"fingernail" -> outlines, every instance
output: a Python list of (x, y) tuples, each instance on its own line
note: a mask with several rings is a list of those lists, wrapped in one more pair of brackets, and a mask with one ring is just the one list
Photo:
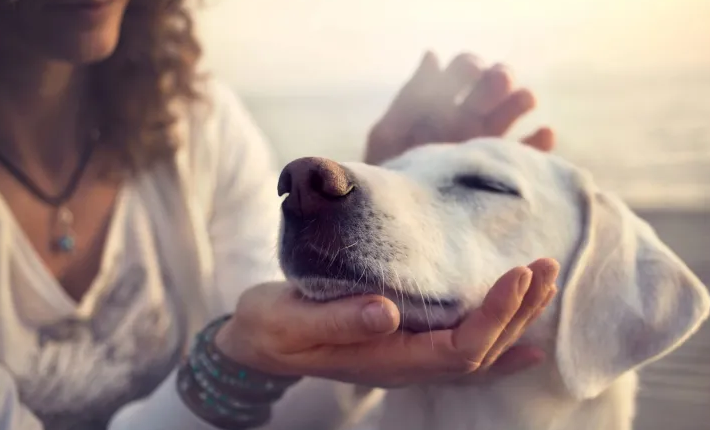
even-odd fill
[(546, 266), (543, 271), (543, 281), (545, 285), (554, 285), (559, 269), (559, 264), (553, 261), (551, 262), (553, 263)]
[(524, 272), (519, 279), (518, 284), (518, 291), (519, 295), (524, 296), (528, 289), (529, 289), (532, 278), (532, 272), (529, 268), (525, 268)]
[(371, 303), (364, 307), (362, 311), (362, 315), (365, 326), (368, 330), (376, 333), (389, 332), (395, 325), (392, 314), (383, 303)]

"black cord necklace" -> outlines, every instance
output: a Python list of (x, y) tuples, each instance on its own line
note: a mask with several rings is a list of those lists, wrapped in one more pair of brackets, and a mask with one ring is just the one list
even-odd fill
[(99, 130), (94, 130), (90, 134), (87, 144), (82, 152), (78, 163), (65, 187), (55, 195), (48, 194), (20, 168), (7, 158), (4, 154), (0, 153), (0, 164), (13, 176), (15, 180), (27, 189), (34, 197), (57, 210), (55, 226), (51, 241), (51, 248), (57, 252), (70, 253), (75, 249), (75, 233), (73, 229), (74, 217), (72, 212), (65, 205), (75, 193), (92, 155), (100, 136)]

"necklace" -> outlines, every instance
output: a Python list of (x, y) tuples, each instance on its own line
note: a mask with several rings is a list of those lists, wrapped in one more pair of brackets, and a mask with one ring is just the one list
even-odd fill
[(75, 192), (85, 171), (94, 149), (100, 137), (99, 129), (94, 129), (89, 135), (88, 141), (80, 156), (79, 160), (65, 188), (55, 195), (46, 193), (19, 167), (7, 158), (4, 154), (0, 153), (0, 162), (11, 175), (32, 194), (39, 200), (56, 209), (55, 224), (50, 241), (50, 246), (53, 251), (64, 253), (71, 253), (75, 247), (74, 215), (66, 205)]

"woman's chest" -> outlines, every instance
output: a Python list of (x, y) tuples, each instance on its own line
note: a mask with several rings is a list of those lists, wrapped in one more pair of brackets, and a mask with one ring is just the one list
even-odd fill
[[(10, 328), (16, 341), (2, 349), (2, 360), (13, 375), (23, 402), (48, 425), (48, 429), (80, 428), (82, 420), (108, 420), (122, 405), (148, 394), (167, 376), (180, 357), (185, 339), (183, 315), (169, 291), (169, 277), (151, 273), (156, 267), (149, 267), (143, 262), (131, 259), (127, 266), (120, 270), (102, 295), (97, 297), (91, 313), (85, 316), (71, 315), (48, 323), (22, 324), (23, 318), (17, 318), (14, 328)], [(9, 318), (2, 318), (6, 324)]]
[(101, 259), (121, 192), (120, 182), (92, 181), (79, 187), (74, 195), (65, 203), (59, 206), (50, 205), (29, 193), (19, 184), (0, 174), (0, 197), (5, 218), (11, 218), (24, 245), (30, 247), (47, 272), (56, 279), (68, 295), (77, 301), (82, 298), (99, 272)]
[(185, 339), (185, 321), (183, 301), (174, 282), (176, 277), (155, 234), (154, 219), (135, 193), (125, 192), (114, 216), (107, 242), (102, 254), (100, 268), (85, 295), (78, 302), (68, 295), (21, 238), (16, 241), (9, 252), (0, 252), (0, 274), (6, 266), (8, 276), (0, 276), (0, 361), (13, 374), (23, 401), (44, 421), (53, 423), (50, 429), (83, 428), (77, 419), (106, 420), (123, 404), (148, 394), (167, 376), (182, 352)]

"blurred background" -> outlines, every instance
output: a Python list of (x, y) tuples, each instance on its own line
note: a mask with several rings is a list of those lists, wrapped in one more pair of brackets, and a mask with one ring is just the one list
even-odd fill
[[(241, 96), (271, 142), (281, 165), (299, 156), (318, 155), (341, 161), (360, 159), (368, 129), (383, 112), (397, 89), (409, 78), (425, 50), (434, 50), (444, 63), (461, 51), (472, 51), (488, 62), (503, 62), (511, 67), (520, 83), (537, 93), (540, 106), (511, 133), (517, 137), (540, 123), (552, 126), (559, 135), (558, 153), (592, 171), (600, 185), (617, 192), (645, 218), (706, 283), (710, 284), (710, 0), (207, 0), (200, 11), (198, 25), (206, 50), (206, 67), (232, 87)], [(640, 408), (636, 429), (700, 430), (710, 428), (710, 324), (677, 352), (643, 372)]]

